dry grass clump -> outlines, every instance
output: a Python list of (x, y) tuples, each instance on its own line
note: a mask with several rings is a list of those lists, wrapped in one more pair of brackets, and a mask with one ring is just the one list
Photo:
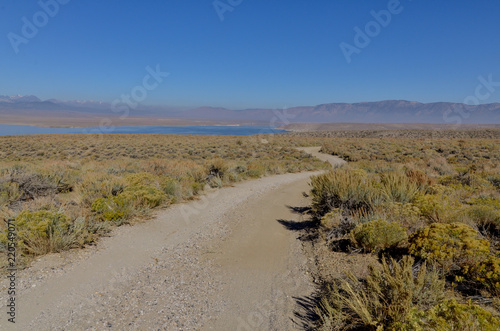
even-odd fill
[(370, 266), (368, 275), (365, 281), (360, 281), (350, 273), (346, 279), (339, 280), (337, 284), (333, 284), (328, 287), (317, 308), (317, 313), (320, 317), (320, 330), (350, 330), (361, 329), (366, 330), (403, 329), (415, 308), (419, 311), (428, 311), (441, 302), (445, 297), (445, 283), (436, 269), (427, 267), (425, 263), (414, 269), (414, 259), (408, 256), (399, 262), (393, 259), (383, 259), (380, 267)]
[[(335, 290), (325, 291), (321, 303), (323, 311), (322, 325), (326, 329), (402, 329), (406, 330), (445, 329), (451, 325), (459, 329), (499, 329), (498, 297), (500, 293), (500, 189), (498, 184), (500, 176), (500, 139), (435, 139), (431, 140), (367, 139), (340, 139), (323, 145), (323, 151), (343, 157), (351, 161), (349, 165), (311, 179), (312, 209), (316, 218), (321, 221), (320, 236), (329, 247), (354, 254), (365, 252), (378, 253), (384, 266), (376, 277), (372, 270), (366, 279), (340, 281)], [(396, 267), (389, 268), (384, 261), (392, 256), (401, 261), (392, 260), (391, 265), (401, 265), (397, 268), (415, 269), (423, 262), (438, 267), (442, 272), (439, 278), (445, 288), (450, 291), (449, 300), (439, 299), (430, 306), (423, 307), (409, 299), (410, 293), (385, 291), (385, 279), (393, 279)], [(389, 307), (391, 302), (399, 302), (397, 307)]]

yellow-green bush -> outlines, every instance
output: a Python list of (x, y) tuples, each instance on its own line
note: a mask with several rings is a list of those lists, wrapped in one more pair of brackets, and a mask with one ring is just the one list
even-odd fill
[(350, 234), (351, 241), (358, 247), (362, 248), (366, 251), (372, 251), (394, 247), (396, 246), (401, 242), (407, 239), (407, 234), (405, 229), (400, 224), (393, 222), (389, 222), (382, 219), (378, 219), (369, 222), (357, 225)]
[(445, 270), (449, 270), (474, 265), (479, 262), (484, 261), (490, 254), (489, 248), (490, 242), (478, 238), (478, 232), (469, 226), (462, 223), (453, 223), (449, 224), (439, 223), (434, 223), (429, 226), (416, 232), (410, 236), (408, 249), (411, 254), (431, 261), (435, 261), (441, 265)]
[(420, 194), (415, 197), (413, 204), (420, 210), (422, 216), (432, 222), (452, 222), (456, 220), (458, 216), (464, 214), (465, 206), (458, 201), (442, 194)]
[(498, 297), (500, 296), (500, 258), (495, 256), (490, 255), (483, 261), (479, 262), (474, 265), (470, 266), (465, 266), (462, 270), (462, 274), (469, 280), (473, 282), (479, 283), (485, 287), (490, 293)]
[(418, 331), (422, 330), (445, 331), (451, 330), (472, 331), (480, 330), (483, 331), (496, 331), (500, 329), (500, 320), (496, 318), (488, 311), (470, 301), (465, 304), (458, 303), (455, 299), (445, 300), (445, 301), (426, 311), (415, 309), (409, 315), (406, 321), (395, 325), (395, 329), (400, 330), (413, 330)]
[(130, 186), (125, 189), (118, 197), (130, 202), (134, 207), (139, 208), (153, 208), (158, 206), (165, 200), (166, 196), (164, 192), (157, 188), (152, 186), (141, 185), (139, 186)]
[(166, 199), (166, 195), (160, 188), (157, 177), (150, 173), (136, 173), (138, 174), (133, 174), (126, 177), (127, 185), (119, 197), (131, 203), (135, 208), (153, 208), (158, 206)]
[[(29, 255), (40, 255), (52, 252), (59, 252), (74, 246), (81, 245), (86, 242), (86, 235), (83, 222), (76, 224), (70, 221), (68, 217), (61, 213), (46, 211), (38, 211), (32, 212), (25, 210), (20, 213), (15, 219), (15, 225), (17, 230), (18, 246), (21, 253)], [(0, 240), (5, 243), (7, 239), (7, 235), (5, 233), (1, 235)]]
[(92, 211), (96, 213), (97, 217), (102, 221), (110, 221), (115, 223), (119, 225), (125, 223), (130, 216), (132, 216), (132, 212), (131, 207), (129, 201), (120, 195), (121, 196), (113, 196), (106, 198), (99, 198), (93, 203), (91, 207)]

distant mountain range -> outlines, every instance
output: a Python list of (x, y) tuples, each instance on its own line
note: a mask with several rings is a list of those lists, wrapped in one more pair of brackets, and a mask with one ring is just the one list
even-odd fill
[[(169, 107), (153, 106), (141, 106), (130, 110), (128, 117), (146, 119), (171, 119), (182, 120), (185, 124), (191, 120), (197, 120), (234, 123), (277, 125), (296, 123), (323, 123), (334, 122), (381, 123), (399, 123), (500, 124), (500, 103), (485, 104), (474, 106), (445, 102), (427, 103), (399, 100), (388, 100), (386, 101), (351, 103), (333, 103), (310, 106), (295, 107), (284, 109), (250, 109), (236, 110), (212, 107), (202, 107), (191, 109), (181, 109)], [(77, 126), (80, 119), (117, 118), (123, 114), (114, 112), (110, 103), (95, 101), (63, 101), (55, 99), (41, 100), (37, 97), (32, 95), (24, 96), (6, 96), (0, 95), (0, 123), (23, 123), (32, 122), (38, 118), (44, 118), (46, 123), (50, 117), (55, 125), (64, 118), (64, 123), (69, 123), (73, 120)]]

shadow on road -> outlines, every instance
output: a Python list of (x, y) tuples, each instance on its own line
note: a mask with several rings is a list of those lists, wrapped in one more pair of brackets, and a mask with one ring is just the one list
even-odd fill
[(293, 297), (297, 304), (297, 308), (294, 313), (294, 317), (293, 321), (295, 325), (299, 328), (303, 330), (311, 331), (316, 329), (315, 326), (319, 320), (319, 317), (315, 310), (316, 305), (317, 307), (318, 297), (315, 295), (310, 295), (312, 296)]

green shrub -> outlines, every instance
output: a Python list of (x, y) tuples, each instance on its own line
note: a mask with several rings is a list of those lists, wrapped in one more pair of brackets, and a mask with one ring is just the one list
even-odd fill
[(439, 276), (437, 272), (427, 267), (425, 263), (421, 265), (417, 273), (413, 272), (414, 259), (406, 255), (399, 263), (392, 259), (388, 260), (382, 259), (382, 268), (370, 266), (366, 281), (360, 281), (350, 274), (348, 280), (343, 280), (337, 285), (331, 286), (321, 298), (316, 311), (320, 318), (322, 330), (347, 330), (357, 328), (365, 330), (374, 330), (395, 329), (394, 326), (404, 323), (412, 313), (412, 309), (427, 310), (438, 304), (443, 300), (445, 282)]
[[(75, 246), (83, 245), (86, 235), (83, 222), (75, 223), (71, 222), (68, 217), (61, 213), (57, 213), (48, 211), (38, 211), (32, 212), (24, 210), (15, 218), (15, 222), (17, 230), (18, 246), (22, 254), (33, 255), (41, 255), (53, 252), (59, 252)], [(1, 241), (6, 243), (8, 236), (4, 233), (1, 237)]]
[(470, 301), (465, 304), (460, 304), (455, 299), (445, 300), (445, 301), (426, 311), (413, 309), (407, 321), (395, 325), (395, 329), (402, 330), (425, 330), (444, 331), (453, 330), (474, 331), (478, 330), (485, 331), (495, 331), (500, 329), (500, 320), (496, 318), (488, 311), (475, 304)]
[(400, 224), (393, 222), (389, 222), (382, 219), (378, 219), (369, 222), (357, 225), (351, 233), (350, 237), (353, 243), (358, 247), (362, 248), (366, 251), (370, 251), (381, 250), (397, 246), (401, 242), (407, 239), (407, 234), (405, 229)]
[(490, 255), (489, 246), (489, 241), (478, 239), (478, 232), (469, 226), (462, 223), (454, 223), (448, 224), (438, 223), (434, 223), (429, 226), (414, 233), (409, 239), (409, 252), (414, 255), (425, 259), (437, 262), (446, 270), (461, 268), (465, 266), (471, 266), (486, 259)]
[(98, 218), (102, 221), (108, 221), (113, 222), (118, 225), (125, 223), (128, 218), (132, 215), (131, 207), (129, 201), (120, 195), (121, 196), (113, 196), (106, 198), (100, 198), (95, 201), (91, 206), (91, 210), (97, 214)]

